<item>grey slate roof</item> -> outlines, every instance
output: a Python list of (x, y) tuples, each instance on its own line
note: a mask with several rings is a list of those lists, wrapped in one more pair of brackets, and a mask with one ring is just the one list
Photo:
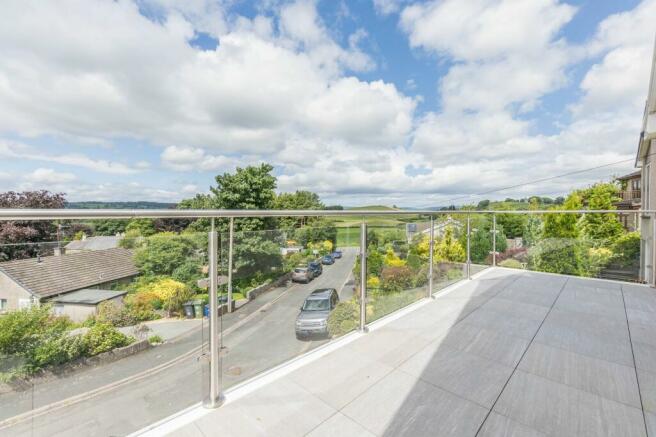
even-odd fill
[(138, 271), (133, 261), (133, 251), (121, 248), (104, 250), (90, 251), (62, 255), (42, 257), (40, 263), (34, 258), (4, 262), (0, 263), (0, 270), (29, 291), (42, 298), (81, 289), (116, 280), (137, 275)]
[(104, 301), (118, 297), (127, 294), (127, 291), (121, 290), (86, 289), (70, 292), (52, 299), (51, 302), (75, 304), (94, 305)]
[(78, 240), (72, 241), (64, 247), (68, 250), (85, 250), (89, 251), (98, 250), (103, 250), (117, 248), (122, 237), (118, 236), (97, 236), (93, 237), (89, 237), (84, 240)]

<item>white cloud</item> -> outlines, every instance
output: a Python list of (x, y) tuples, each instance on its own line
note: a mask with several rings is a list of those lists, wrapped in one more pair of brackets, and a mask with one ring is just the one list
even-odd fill
[(49, 168), (39, 168), (24, 176), (25, 179), (30, 182), (42, 185), (59, 185), (73, 181), (77, 178), (74, 174), (65, 172), (58, 172)]
[(232, 170), (240, 162), (236, 158), (221, 156), (207, 154), (205, 150), (201, 148), (172, 146), (168, 146), (161, 154), (161, 160), (164, 167), (177, 171), (203, 171)]
[(122, 163), (104, 160), (93, 159), (81, 154), (67, 154), (53, 155), (44, 153), (24, 144), (0, 140), (0, 156), (8, 158), (37, 161), (51, 162), (90, 169), (98, 172), (110, 174), (134, 174), (146, 168), (149, 164), (144, 161), (137, 164), (134, 168)]
[(373, 0), (374, 7), (377, 13), (383, 15), (388, 15), (399, 11), (403, 3), (407, 2), (407, 0)]

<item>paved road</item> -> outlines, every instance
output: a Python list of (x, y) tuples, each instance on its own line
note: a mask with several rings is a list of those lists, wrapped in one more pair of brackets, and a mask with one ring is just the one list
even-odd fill
[[(89, 400), (54, 411), (0, 431), (0, 435), (34, 436), (125, 435), (196, 403), (207, 395), (208, 365), (195, 354), (155, 374), (102, 394)], [(344, 257), (333, 265), (325, 267), (323, 275), (308, 284), (295, 284), (270, 291), (238, 311), (223, 317), (224, 338), (223, 363), (225, 388), (233, 385), (322, 344), (327, 340), (301, 341), (294, 337), (294, 320), (304, 299), (314, 288), (333, 287), (341, 291), (343, 299), (350, 297), (353, 291), (351, 275), (356, 255), (354, 248), (344, 251)], [(42, 384), (29, 391), (10, 397), (0, 395), (0, 420), (14, 415), (121, 379), (170, 360), (200, 346), (207, 335), (206, 328), (175, 341), (134, 356), (103, 366), (99, 366), (69, 377)]]

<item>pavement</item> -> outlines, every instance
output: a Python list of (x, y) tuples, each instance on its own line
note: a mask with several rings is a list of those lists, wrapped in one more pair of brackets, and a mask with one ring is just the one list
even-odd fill
[[(200, 328), (207, 321), (200, 319), (165, 319), (146, 322), (142, 323), (148, 327), (147, 337), (158, 335), (165, 341), (172, 340), (180, 336)], [(136, 326), (125, 327), (119, 328), (120, 331), (127, 335), (135, 336), (134, 330)]]
[[(207, 361), (199, 350), (206, 352), (208, 334), (207, 321), (203, 321), (202, 329), (192, 328), (181, 334), (175, 335), (184, 325), (164, 325), (153, 328), (165, 330), (171, 340), (162, 345), (112, 363), (86, 368), (67, 376), (39, 383), (30, 390), (0, 396), (0, 421), (58, 402), (62, 406), (7, 428), (0, 428), (0, 435), (33, 436), (126, 435), (199, 402), (207, 396), (209, 376)], [(223, 387), (227, 388), (285, 361), (323, 344), (328, 340), (299, 341), (295, 337), (294, 326), (295, 318), (305, 297), (317, 288), (332, 287), (340, 291), (342, 300), (348, 298), (353, 294), (352, 273), (357, 253), (356, 248), (345, 249), (343, 258), (331, 266), (324, 266), (324, 274), (308, 284), (293, 284), (271, 290), (234, 313), (224, 315), (221, 319), (223, 338)], [(120, 385), (85, 401), (66, 405), (66, 399), (104, 387), (111, 384)], [(145, 373), (149, 375), (126, 384), (121, 382), (135, 375)], [(152, 374), (150, 370), (176, 359), (175, 363)]]

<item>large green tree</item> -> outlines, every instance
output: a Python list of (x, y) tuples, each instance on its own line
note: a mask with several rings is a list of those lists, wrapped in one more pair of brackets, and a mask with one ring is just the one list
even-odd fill
[[(620, 236), (625, 232), (615, 213), (604, 213), (598, 214), (588, 213), (581, 218), (579, 225), (581, 236), (589, 240), (593, 240), (602, 246), (609, 246)], [(615, 203), (620, 200), (619, 193), (619, 187), (614, 183), (598, 183), (581, 192), (581, 196), (590, 210), (616, 210)]]
[[(309, 191), (296, 191), (293, 193), (282, 193), (277, 196), (274, 201), (274, 209), (293, 210), (317, 210), (324, 209), (325, 205), (321, 201), (317, 194)], [(312, 224), (315, 218), (297, 217), (282, 217), (278, 219), (280, 228), (289, 228), (301, 226), (307, 224)]]

